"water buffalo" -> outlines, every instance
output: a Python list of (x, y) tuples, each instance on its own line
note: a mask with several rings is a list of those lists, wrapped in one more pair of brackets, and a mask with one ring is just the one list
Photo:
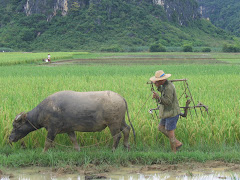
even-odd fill
[(135, 136), (134, 130), (129, 118), (128, 110), (126, 100), (117, 93), (110, 91), (80, 92), (68, 91), (62, 91), (51, 95), (45, 99), (37, 106), (32, 110), (26, 113), (21, 113), (14, 118), (13, 129), (9, 138), (9, 142), (15, 142), (24, 137), (29, 133), (43, 127), (48, 131), (45, 143), (44, 152), (47, 151), (52, 144), (56, 135), (62, 133), (67, 133), (73, 143), (76, 150), (81, 150), (76, 139), (75, 131), (86, 132), (94, 132), (101, 131), (108, 126), (113, 138), (113, 151), (117, 148), (122, 132), (124, 136), (124, 147), (129, 148), (129, 144), (128, 143), (130, 128), (125, 121), (125, 116), (126, 110), (129, 121)]

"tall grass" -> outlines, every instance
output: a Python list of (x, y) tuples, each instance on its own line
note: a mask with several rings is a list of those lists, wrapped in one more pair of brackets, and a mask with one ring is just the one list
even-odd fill
[[(0, 67), (0, 147), (5, 145), (12, 128), (12, 122), (16, 115), (24, 110), (26, 112), (32, 109), (48, 96), (58, 91), (66, 90), (83, 91), (98, 91), (109, 90), (117, 92), (127, 100), (130, 113), (130, 117), (136, 132), (137, 138), (137, 145), (147, 145), (153, 148), (157, 143), (160, 146), (169, 146), (168, 139), (158, 132), (157, 127), (159, 119), (152, 117), (148, 110), (157, 106), (151, 98), (146, 102), (147, 98), (151, 96), (150, 86), (146, 83), (156, 70), (162, 69), (167, 73), (172, 73), (171, 79), (187, 78), (190, 88), (192, 94), (196, 104), (200, 101), (209, 106), (209, 115), (204, 112), (202, 116), (198, 109), (198, 116), (192, 111), (187, 118), (181, 118), (178, 123), (178, 127), (176, 131), (177, 138), (189, 147), (194, 147), (202, 145), (213, 145), (220, 147), (224, 144), (232, 146), (240, 143), (240, 118), (239, 114), (240, 106), (240, 95), (239, 91), (240, 87), (240, 69), (238, 65), (224, 64), (215, 65), (177, 64), (131, 65), (127, 66), (115, 65), (106, 65), (102, 64), (92, 65), (79, 65), (57, 66), (8, 66)], [(99, 146), (111, 145), (112, 142), (109, 130), (107, 129), (99, 133), (77, 133), (79, 143), (83, 146), (90, 146), (100, 142)], [(29, 134), (23, 140), (27, 147), (43, 147), (46, 135), (45, 128)], [(72, 145), (66, 135), (57, 135), (56, 140), (59, 144)], [(185, 88), (181, 82), (174, 82), (179, 98)], [(185, 98), (179, 100), (182, 107), (185, 103)], [(15, 148), (20, 147), (21, 141), (14, 144)], [(129, 141), (133, 142), (132, 133)]]

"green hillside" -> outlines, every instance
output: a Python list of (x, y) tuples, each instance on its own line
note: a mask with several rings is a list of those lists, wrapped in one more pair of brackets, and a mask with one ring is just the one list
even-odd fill
[[(174, 9), (170, 20), (162, 6), (153, 4), (146, 1), (137, 4), (135, 1), (105, 0), (98, 4), (92, 4), (80, 8), (77, 4), (73, 3), (67, 15), (63, 16), (57, 10), (57, 14), (47, 21), (48, 17), (46, 14), (34, 14), (27, 16), (22, 10), (23, 1), (19, 0), (14, 0), (8, 1), (0, 0), (0, 47), (11, 48), (15, 50), (34, 51), (59, 51), (82, 50), (94, 50), (98, 51), (102, 50), (119, 51), (136, 51), (147, 50), (151, 44), (160, 43), (166, 46), (181, 46), (184, 44), (191, 44), (194, 46), (204, 46), (221, 47), (225, 43), (231, 42), (234, 38), (222, 30), (213, 26), (209, 21), (198, 18), (192, 19), (188, 17), (179, 17), (183, 15), (177, 13)], [(183, 26), (179, 22), (179, 18), (185, 19)], [(189, 0), (193, 3), (195, 1)], [(194, 3), (192, 6), (196, 6)], [(176, 0), (170, 2), (172, 3)]]
[(197, 0), (199, 1), (199, 5), (203, 6), (204, 10), (203, 11), (203, 16), (205, 17), (209, 17), (211, 22), (218, 27), (220, 27), (226, 30), (230, 31), (239, 36), (240, 36), (240, 1), (238, 0), (230, 0), (226, 1), (218, 0)]

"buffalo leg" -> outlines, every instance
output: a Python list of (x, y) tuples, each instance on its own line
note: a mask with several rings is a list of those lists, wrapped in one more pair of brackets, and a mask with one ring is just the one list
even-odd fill
[(56, 135), (57, 134), (52, 131), (48, 131), (47, 137), (45, 141), (45, 146), (43, 152), (45, 152), (51, 147)]
[(76, 136), (74, 130), (73, 132), (69, 132), (67, 133), (70, 139), (74, 145), (74, 148), (78, 151), (80, 151), (80, 148), (77, 142)]
[(125, 149), (126, 147), (129, 151), (130, 147), (128, 143), (129, 135), (130, 131), (130, 127), (125, 123), (125, 121), (122, 123), (121, 130), (124, 136), (124, 142), (123, 142)]
[(116, 125), (117, 124), (112, 124), (114, 125), (109, 126), (110, 131), (113, 138), (113, 149), (112, 149), (114, 152), (117, 147), (121, 138), (121, 134), (120, 129), (115, 127)]

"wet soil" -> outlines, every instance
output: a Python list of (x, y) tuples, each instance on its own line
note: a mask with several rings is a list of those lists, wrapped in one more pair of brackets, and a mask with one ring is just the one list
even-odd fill
[[(171, 177), (174, 179), (181, 177), (192, 177), (198, 175), (209, 175), (213, 173), (217, 173), (218, 179), (228, 179), (227, 176), (234, 174), (236, 178), (240, 177), (240, 164), (231, 163), (227, 163), (220, 161), (208, 161), (204, 163), (194, 162), (174, 164), (167, 164), (167, 163), (142, 166), (138, 165), (130, 165), (127, 167), (113, 167), (109, 165), (97, 166), (92, 164), (82, 167), (73, 166), (69, 166), (57, 168), (35, 167), (22, 168), (14, 169), (8, 169), (0, 170), (0, 179), (10, 179), (14, 178), (19, 179), (19, 177), (28, 177), (28, 179), (54, 178), (59, 179), (63, 179), (67, 178), (70, 179), (74, 179), (78, 177), (78, 179), (118, 179), (124, 177), (137, 177), (139, 178), (141, 174), (143, 179), (147, 179), (144, 177), (153, 177), (154, 174), (157, 178), (164, 177)], [(158, 176), (155, 175), (158, 174)]]
[(191, 63), (198, 64), (225, 64), (228, 62), (221, 61), (211, 57), (203, 55), (195, 56), (191, 55), (191, 56), (186, 55), (182, 56), (172, 55), (160, 55), (162, 56), (156, 55), (145, 55), (140, 56), (134, 55), (126, 55), (124, 56), (114, 56), (104, 57), (93, 59), (79, 59), (61, 60), (50, 63), (52, 64), (46, 63), (41, 64), (44, 65), (52, 66), (65, 65), (99, 65), (103, 64), (114, 65), (133, 65), (140, 64), (138, 65), (145, 64), (151, 65), (158, 64), (170, 64), (168, 63), (175, 64), (184, 64), (182, 63), (191, 64)]
[(100, 65), (101, 64), (116, 65), (120, 64), (122, 65), (137, 64), (141, 65), (142, 64), (154, 65), (155, 64), (170, 64), (168, 63), (175, 64), (184, 64), (182, 63), (189, 64), (193, 63), (200, 64), (211, 64), (222, 63), (226, 64), (226, 62), (221, 61), (213, 59), (178, 59), (174, 58), (170, 59), (162, 59), (156, 58), (158, 59), (149, 58), (145, 59), (145, 58), (138, 59), (130, 58), (124, 58), (122, 59), (81, 59), (69, 60), (65, 60), (53, 62), (50, 64), (44, 64), (47, 65), (55, 66), (58, 65), (85, 65), (96, 64)]

